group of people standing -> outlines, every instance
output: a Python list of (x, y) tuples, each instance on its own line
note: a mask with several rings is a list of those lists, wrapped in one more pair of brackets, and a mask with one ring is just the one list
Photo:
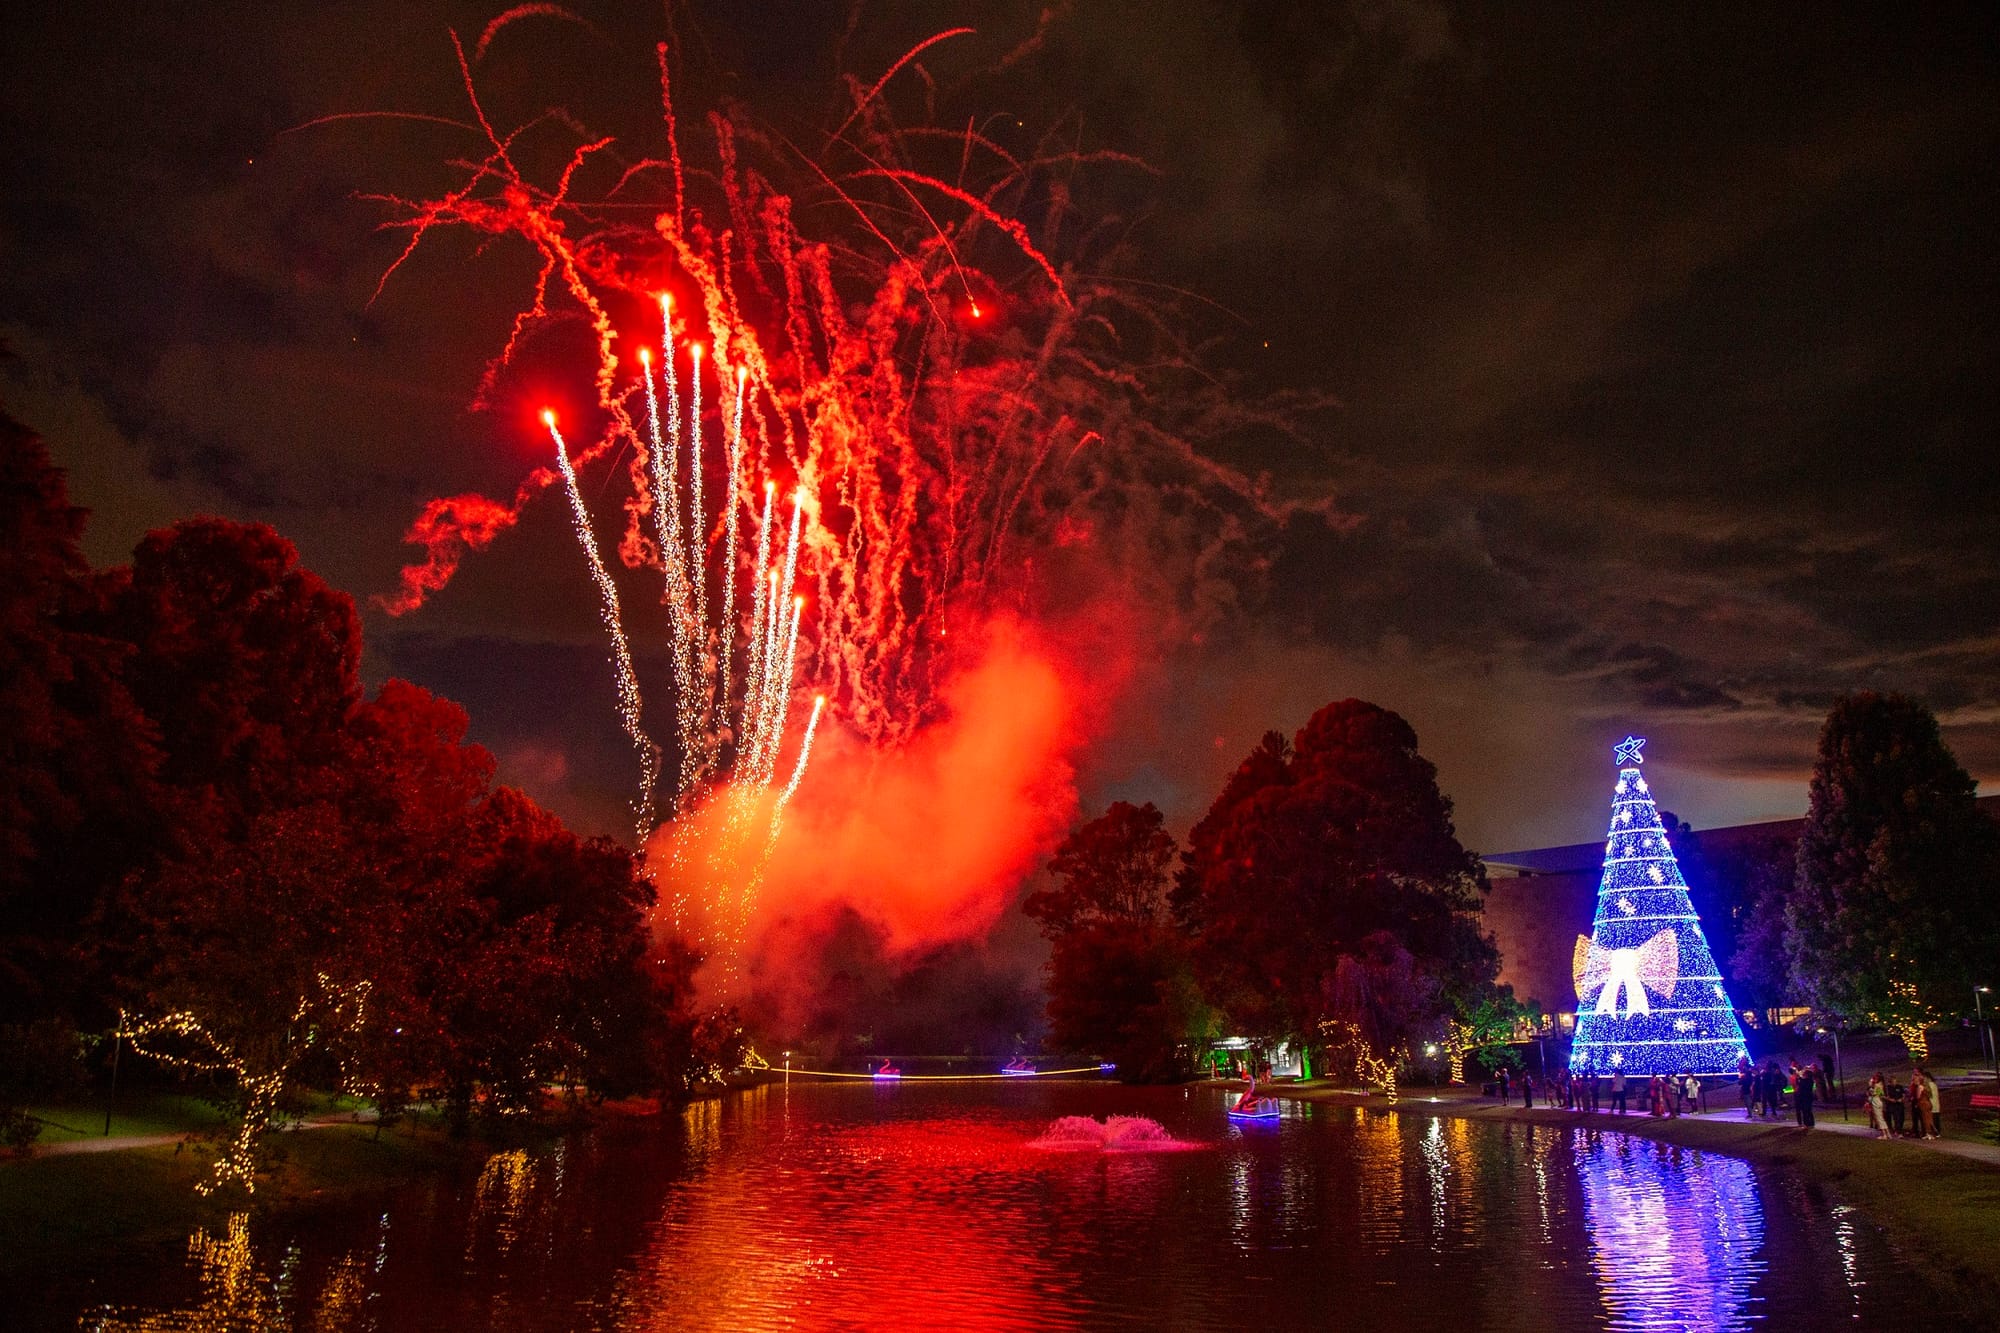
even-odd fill
[(1908, 1136), (1934, 1140), (1941, 1134), (1941, 1102), (1938, 1084), (1926, 1067), (1917, 1065), (1907, 1086), (1887, 1079), (1879, 1072), (1871, 1077), (1867, 1094), (1869, 1122), (1879, 1139), (1905, 1136), (1906, 1114), (1910, 1125)]
[(1552, 1075), (1545, 1073), (1540, 1081), (1524, 1071), (1517, 1078), (1504, 1068), (1499, 1072), (1498, 1089), (1502, 1100), (1509, 1099), (1511, 1089), (1519, 1089), (1524, 1107), (1532, 1109), (1537, 1091), (1541, 1092), (1549, 1106), (1569, 1110), (1597, 1111), (1600, 1094), (1597, 1080), (1586, 1075), (1574, 1075), (1565, 1068)]
[[(1498, 1095), (1505, 1101), (1516, 1088), (1523, 1099), (1524, 1108), (1533, 1109), (1537, 1090), (1542, 1093), (1549, 1107), (1570, 1110), (1598, 1112), (1605, 1093), (1606, 1077), (1588, 1069), (1574, 1074), (1566, 1068), (1539, 1080), (1525, 1072), (1517, 1076), (1502, 1068), (1497, 1079)], [(1654, 1116), (1676, 1116), (1701, 1106), (1702, 1088), (1696, 1076), (1683, 1072), (1670, 1075), (1652, 1075), (1645, 1086), (1643, 1107)], [(1629, 1079), (1621, 1069), (1608, 1076), (1610, 1108), (1617, 1115), (1628, 1113)]]
[[(1832, 1079), (1818, 1061), (1784, 1067), (1773, 1057), (1759, 1068), (1745, 1056), (1739, 1058), (1737, 1076), (1745, 1118), (1777, 1120), (1789, 1107), (1799, 1128), (1815, 1128), (1815, 1106), (1833, 1093)], [(1941, 1102), (1938, 1084), (1926, 1067), (1918, 1066), (1906, 1086), (1877, 1073), (1871, 1077), (1867, 1094), (1868, 1119), (1878, 1138), (1903, 1137), (1939, 1138)], [(1596, 1112), (1607, 1080), (1589, 1069), (1574, 1074), (1566, 1069), (1537, 1078), (1525, 1072), (1516, 1075), (1502, 1068), (1493, 1088), (1504, 1102), (1517, 1090), (1525, 1108), (1533, 1109), (1538, 1090), (1551, 1108)], [(1644, 1085), (1642, 1108), (1652, 1116), (1678, 1116), (1702, 1107), (1702, 1086), (1698, 1078), (1688, 1073), (1649, 1076)], [(1621, 1070), (1608, 1076), (1610, 1109), (1618, 1115), (1627, 1114), (1628, 1076)]]
[(1793, 1060), (1788, 1069), (1782, 1068), (1775, 1058), (1767, 1060), (1760, 1070), (1744, 1055), (1738, 1062), (1738, 1082), (1745, 1118), (1781, 1119), (1789, 1094), (1795, 1122), (1800, 1128), (1815, 1128), (1814, 1104), (1832, 1093), (1833, 1084), (1825, 1069), (1815, 1061), (1803, 1066)]

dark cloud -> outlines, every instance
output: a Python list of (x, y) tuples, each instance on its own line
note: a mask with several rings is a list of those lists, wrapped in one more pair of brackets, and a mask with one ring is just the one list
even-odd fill
[[(1092, 0), (1058, 7), (1037, 46), (1002, 66), (1044, 19), (1037, 3), (834, 6), (783, 4), (658, 7), (575, 6), (590, 25), (522, 20), (499, 33), (479, 70), (496, 118), (512, 124), (557, 101), (583, 122), (639, 138), (655, 133), (651, 41), (674, 41), (686, 102), (740, 97), (801, 143), (839, 102), (843, 69), (871, 79), (918, 39), (963, 21), (979, 30), (925, 57), (937, 93), (1149, 158), (1161, 177), (1103, 186), (1151, 280), (1214, 300), (1211, 355), (1257, 395), (1285, 386), (1337, 401), (1306, 433), (1234, 438), (1224, 454), (1277, 500), (1316, 505), (1263, 526), (1143, 475), (1087, 499), (1100, 518), (1153, 532), (1144, 594), (1171, 609), (1158, 664), (1088, 762), (1085, 795), (1158, 796), (1186, 816), (1265, 727), (1292, 728), (1328, 698), (1364, 693), (1416, 720), (1476, 842), (1513, 845), (1588, 837), (1602, 807), (1593, 745), (1652, 725), (1682, 812), (1699, 823), (1796, 811), (1820, 716), (1844, 689), (1904, 688), (1930, 700), (1974, 771), (2000, 776), (2000, 380), (1999, 89), (1991, 8), (1837, 11)], [(276, 522), (326, 575), (363, 597), (393, 587), (402, 531), (426, 497), (475, 490), (506, 496), (527, 465), (521, 424), (467, 405), (533, 275), (520, 254), (446, 238), (374, 293), (399, 244), (362, 191), (427, 191), (468, 140), (442, 125), (358, 121), (284, 134), (312, 117), (376, 108), (463, 115), (446, 28), (474, 39), (501, 5), (218, 6), (52, 6), (14, 23), (0, 69), (0, 330), (17, 356), (0, 371), (9, 406), (44, 430), (96, 518), (92, 555), (113, 560), (149, 526), (201, 509)], [(403, 673), (467, 703), (504, 769), (589, 827), (620, 830), (631, 777), (587, 588), (560, 511), (541, 504), (410, 623), (370, 614), (371, 674)], [(558, 385), (571, 331), (556, 330), (530, 357)], [(1102, 569), (1051, 555), (1043, 573), (1084, 583)]]

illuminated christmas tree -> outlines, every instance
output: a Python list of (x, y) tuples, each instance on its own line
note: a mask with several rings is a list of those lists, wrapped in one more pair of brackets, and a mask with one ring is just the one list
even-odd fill
[(1641, 770), (1643, 739), (1628, 737), (1614, 751), (1619, 770), (1592, 934), (1578, 937), (1573, 964), (1578, 997), (1577, 1027), (1571, 1057), (1572, 1071), (1713, 1075), (1734, 1072), (1746, 1044)]

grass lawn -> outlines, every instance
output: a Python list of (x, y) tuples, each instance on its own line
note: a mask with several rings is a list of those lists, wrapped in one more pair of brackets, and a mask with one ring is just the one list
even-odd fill
[[(216, 1107), (190, 1094), (144, 1090), (122, 1095), (111, 1110), (110, 1137), (203, 1133), (218, 1130), (230, 1123), (228, 1117)], [(38, 1145), (49, 1145), (105, 1136), (105, 1101), (88, 1102), (30, 1106), (25, 1110), (43, 1123)]]
[(0, 1287), (8, 1286), (7, 1275), (28, 1275), (53, 1264), (112, 1253), (142, 1261), (177, 1262), (195, 1226), (219, 1224), (232, 1209), (226, 1202), (197, 1197), (194, 1186), (207, 1176), (211, 1156), (168, 1146), (10, 1161), (0, 1165), (0, 1235), (7, 1239), (0, 1251)]
[[(378, 1131), (373, 1124), (344, 1124), (270, 1133), (264, 1141), (257, 1189), (252, 1196), (230, 1186), (205, 1199), (194, 1188), (208, 1177), (221, 1145), (210, 1142), (19, 1158), (0, 1158), (0, 1292), (46, 1269), (89, 1267), (115, 1256), (120, 1261), (177, 1265), (196, 1227), (221, 1228), (230, 1213), (247, 1208), (258, 1214), (350, 1194), (367, 1194), (441, 1174), (474, 1173), (495, 1145), (490, 1137), (451, 1139), (435, 1117), (424, 1115)], [(114, 1134), (184, 1132), (205, 1122), (179, 1098), (165, 1098), (160, 1104), (136, 1105), (129, 1121), (113, 1120)], [(503, 1138), (538, 1141), (554, 1132), (544, 1126), (494, 1127)], [(315, 1106), (314, 1114), (337, 1113), (354, 1107), (329, 1100)], [(103, 1130), (101, 1106), (94, 1127)]]

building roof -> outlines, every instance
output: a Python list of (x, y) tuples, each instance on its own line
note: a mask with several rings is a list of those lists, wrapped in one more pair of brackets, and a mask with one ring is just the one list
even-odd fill
[(1574, 873), (1600, 868), (1604, 855), (1604, 844), (1602, 840), (1589, 843), (1481, 855), (1489, 871), (1497, 870), (1522, 875), (1540, 875)]
[[(1605, 842), (1599, 841), (1543, 848), (1482, 854), (1482, 860), (1489, 870), (1518, 875), (1541, 875), (1595, 873), (1602, 869)], [(1781, 837), (1795, 841), (1803, 829), (1803, 818), (1729, 826), (1695, 831), (1703, 843), (1711, 846), (1770, 837)], [(2000, 794), (1976, 797), (1976, 805), (1994, 819), (2000, 819)]]

